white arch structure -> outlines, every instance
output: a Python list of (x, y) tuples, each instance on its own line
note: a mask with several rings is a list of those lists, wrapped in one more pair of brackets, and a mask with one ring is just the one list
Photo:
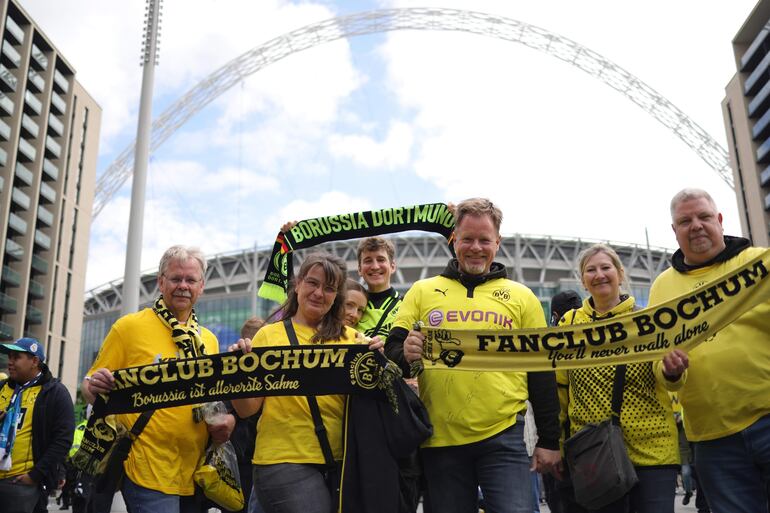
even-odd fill
[[(209, 75), (171, 105), (153, 122), (150, 152), (157, 150), (175, 131), (209, 103), (248, 76), (294, 53), (338, 39), (396, 30), (434, 30), (472, 33), (518, 43), (546, 53), (578, 68), (608, 85), (628, 98), (669, 129), (695, 152), (732, 188), (733, 180), (726, 151), (707, 132), (667, 99), (641, 80), (606, 58), (574, 41), (539, 27), (513, 19), (485, 13), (447, 8), (399, 8), (362, 12), (330, 19), (303, 27), (270, 40), (235, 58)], [(132, 173), (135, 143), (132, 143), (115, 159), (97, 181), (93, 217), (97, 216)]]

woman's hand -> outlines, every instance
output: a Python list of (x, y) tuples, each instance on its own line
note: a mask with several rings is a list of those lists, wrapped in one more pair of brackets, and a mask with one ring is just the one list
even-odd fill
[(369, 346), (368, 346), (370, 350), (377, 350), (382, 353), (384, 353), (384, 346), (385, 342), (383, 341), (379, 335), (376, 336), (372, 338), (371, 338), (369, 342)]
[(252, 352), (251, 351), (253, 347), (251, 339), (247, 338), (240, 338), (236, 343), (229, 346), (228, 348), (228, 352), (233, 352), (240, 351), (244, 353)]

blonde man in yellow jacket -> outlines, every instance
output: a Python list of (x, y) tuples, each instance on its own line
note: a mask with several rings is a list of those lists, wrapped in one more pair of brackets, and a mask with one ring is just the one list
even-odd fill
[[(665, 378), (661, 362), (627, 364), (621, 411), (621, 426), (628, 455), (636, 470), (640, 481), (625, 497), (599, 510), (603, 512), (674, 513), (674, 499), (679, 461), (678, 438), (668, 390), (677, 388), (681, 381), (673, 383)], [(607, 245), (597, 244), (584, 251), (579, 258), (579, 267), (582, 283), (590, 295), (583, 302), (581, 308), (569, 311), (562, 317), (560, 324), (583, 324), (631, 312), (635, 305), (634, 297), (621, 293), (620, 286), (625, 280), (624, 269), (616, 252)], [(576, 433), (588, 423), (597, 423), (610, 418), (615, 366), (604, 366), (557, 372), (561, 413), (560, 419), (568, 437)], [(565, 510), (570, 513), (586, 512), (568, 492), (565, 496)]]

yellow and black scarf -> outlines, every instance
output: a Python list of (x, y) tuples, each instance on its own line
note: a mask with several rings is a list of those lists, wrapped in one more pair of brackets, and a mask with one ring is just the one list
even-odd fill
[(289, 280), (293, 273), (293, 251), (312, 247), (326, 242), (346, 240), (414, 230), (438, 233), (446, 238), (451, 252), (455, 222), (454, 215), (444, 203), (433, 203), (320, 217), (300, 221), (286, 233), (279, 232), (268, 262), (265, 278), (257, 293), (260, 297), (282, 303), (286, 298)]
[(186, 324), (180, 323), (166, 305), (161, 294), (156, 300), (153, 306), (153, 310), (158, 317), (172, 332), (172, 339), (180, 351), (180, 358), (192, 358), (205, 355), (205, 346), (200, 335), (200, 328), (194, 308)]

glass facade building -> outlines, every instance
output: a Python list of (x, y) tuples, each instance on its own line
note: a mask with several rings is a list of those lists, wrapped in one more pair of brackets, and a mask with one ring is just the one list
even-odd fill
[(741, 217), (742, 232), (757, 246), (770, 247), (770, 0), (760, 0), (756, 5), (732, 41), (736, 67), (736, 73), (725, 88), (726, 96), (722, 103), (722, 108), (729, 150), (730, 163), (733, 173), (737, 203)]
[[(78, 376), (76, 363), (80, 354), (81, 327), (86, 265), (95, 180), (101, 109), (76, 80), (74, 69), (16, 0), (0, 2), (0, 259), (3, 265), (0, 280), (0, 340), (10, 340), (26, 336), (38, 339), (45, 347), (49, 369), (74, 393)], [(0, 355), (0, 365), (4, 367), (4, 355)]]

